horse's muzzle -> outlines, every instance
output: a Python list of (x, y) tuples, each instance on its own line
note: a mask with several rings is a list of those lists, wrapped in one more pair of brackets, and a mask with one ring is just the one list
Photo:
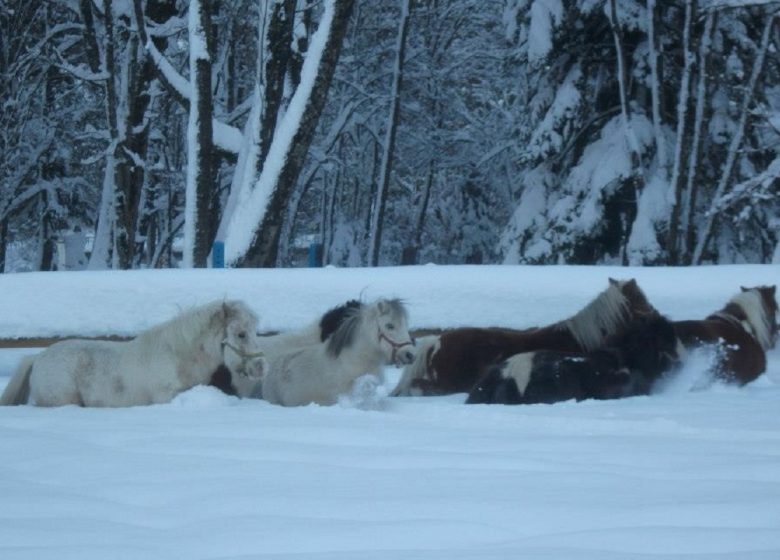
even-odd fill
[(415, 351), (413, 347), (407, 347), (399, 349), (396, 354), (396, 361), (398, 366), (401, 366), (411, 364), (414, 360), (416, 355)]
[(239, 373), (243, 377), (250, 379), (259, 380), (263, 378), (268, 369), (268, 361), (263, 357), (259, 357), (257, 358), (253, 358), (244, 363)]

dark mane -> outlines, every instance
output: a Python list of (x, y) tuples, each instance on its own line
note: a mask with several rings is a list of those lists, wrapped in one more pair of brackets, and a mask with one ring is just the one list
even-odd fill
[(364, 305), (362, 302), (353, 299), (346, 302), (327, 311), (322, 317), (319, 323), (320, 331), (320, 341), (325, 342), (339, 327), (345, 319), (349, 317), (352, 312), (360, 308)]
[(357, 330), (362, 318), (362, 313), (366, 308), (362, 304), (356, 307), (346, 307), (341, 314), (340, 322), (335, 330), (325, 341), (327, 352), (331, 355), (335, 357), (339, 356), (341, 352), (352, 344), (356, 336)]
[(337, 357), (346, 348), (350, 347), (355, 339), (361, 322), (365, 313), (373, 312), (374, 308), (378, 316), (388, 315), (395, 320), (407, 321), (407, 311), (400, 299), (381, 299), (372, 304), (365, 304), (358, 302), (355, 306), (351, 301), (344, 305), (345, 309), (336, 313), (341, 317), (339, 324), (325, 342), (327, 351), (330, 355)]

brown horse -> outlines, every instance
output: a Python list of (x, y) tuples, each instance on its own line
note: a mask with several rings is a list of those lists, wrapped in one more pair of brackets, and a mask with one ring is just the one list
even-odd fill
[(708, 344), (717, 345), (718, 359), (713, 372), (716, 378), (741, 385), (755, 380), (766, 368), (766, 350), (774, 348), (777, 336), (777, 319), (778, 305), (776, 299), (776, 285), (747, 288), (741, 287), (741, 292), (732, 298), (723, 309), (710, 315), (703, 320), (676, 321), (673, 324), (678, 337), (685, 346), (689, 348)]
[(489, 367), (517, 354), (541, 350), (576, 353), (586, 353), (601, 348), (609, 338), (622, 332), (638, 316), (659, 315), (649, 302), (635, 280), (619, 281), (609, 278), (609, 286), (583, 309), (571, 318), (545, 327), (517, 330), (502, 328), (458, 328), (445, 331), (440, 336), (418, 341), (418, 351), (416, 361), (406, 368), (393, 395), (421, 394), (425, 396), (468, 392)]

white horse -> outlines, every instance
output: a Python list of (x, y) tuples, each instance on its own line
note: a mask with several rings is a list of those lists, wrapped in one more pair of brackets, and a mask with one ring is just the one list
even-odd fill
[[(317, 320), (302, 328), (259, 337), (258, 342), (259, 347), (269, 363), (284, 355), (297, 350), (323, 343), (334, 333), (345, 319), (364, 304), (356, 300), (350, 300), (328, 310)], [(240, 377), (234, 375), (231, 380), (232, 388), (239, 397), (247, 397), (262, 398), (262, 381), (244, 376)]]
[(336, 404), (339, 396), (350, 391), (356, 379), (366, 374), (377, 373), (381, 375), (381, 366), (390, 364), (401, 365), (411, 363), (415, 355), (414, 343), (409, 334), (407, 313), (402, 303), (395, 299), (382, 299), (370, 304), (364, 304), (350, 309), (337, 328), (325, 342), (300, 348), (272, 358), (262, 384), (262, 397), (269, 402), (286, 406), (296, 406), (314, 403), (325, 405)]
[(0, 405), (31, 404), (42, 406), (57, 406), (71, 404), (93, 407), (117, 407), (169, 402), (175, 395), (196, 385), (208, 383), (213, 372), (222, 364), (239, 375), (260, 378), (267, 367), (257, 344), (258, 317), (242, 301), (217, 301), (190, 310), (125, 342), (86, 340), (75, 339), (56, 343), (37, 355), (24, 359), (0, 399)]

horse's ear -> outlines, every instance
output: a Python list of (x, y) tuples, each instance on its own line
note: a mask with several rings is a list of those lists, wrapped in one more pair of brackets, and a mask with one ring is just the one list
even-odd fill
[(377, 303), (377, 309), (380, 315), (384, 315), (388, 313), (389, 311), (389, 307), (388, 303), (384, 300), (379, 300)]
[(747, 288), (743, 286), (740, 286), (741, 292), (746, 292), (750, 291), (750, 288)]
[(231, 314), (231, 307), (228, 301), (224, 300), (222, 306), (222, 318), (226, 321), (230, 318)]
[(638, 284), (635, 278), (632, 278), (626, 282), (625, 285), (633, 287), (638, 287)]
[(619, 285), (619, 281), (613, 278), (609, 277), (608, 280), (610, 285), (617, 286)]

